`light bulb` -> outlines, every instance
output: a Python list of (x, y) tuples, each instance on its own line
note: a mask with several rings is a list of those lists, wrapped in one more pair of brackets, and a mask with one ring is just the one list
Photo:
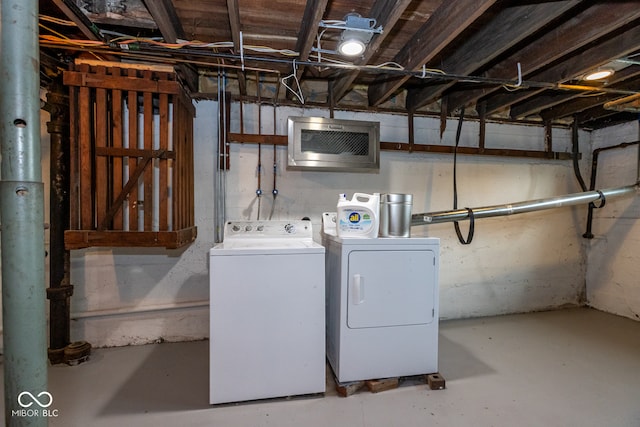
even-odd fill
[(355, 39), (348, 39), (340, 43), (338, 50), (340, 53), (346, 56), (354, 56), (361, 55), (365, 50), (365, 44), (361, 40)]
[(583, 80), (589, 81), (598, 80), (606, 78), (612, 75), (615, 72), (611, 69), (600, 69), (586, 75)]

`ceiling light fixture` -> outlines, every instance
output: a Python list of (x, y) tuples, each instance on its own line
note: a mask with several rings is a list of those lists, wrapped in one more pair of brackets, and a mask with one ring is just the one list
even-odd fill
[[(344, 21), (321, 21), (319, 26), (324, 28), (342, 30), (339, 42), (337, 48), (337, 53), (346, 56), (357, 56), (362, 55), (365, 51), (374, 34), (378, 34), (382, 33), (382, 26), (376, 27), (376, 20), (371, 18), (365, 18), (356, 13), (351, 13), (345, 16)], [(321, 49), (311, 49), (313, 50), (322, 51)]]
[(601, 80), (606, 78), (609, 77), (614, 74), (614, 70), (610, 68), (600, 68), (591, 72), (590, 72), (583, 77), (583, 80), (590, 81)]
[[(348, 30), (344, 30), (342, 33), (340, 42), (337, 49), (340, 54), (347, 56), (357, 56), (363, 54), (365, 50), (369, 40), (364, 37), (363, 38), (363, 34), (356, 31)], [(369, 33), (368, 37), (370, 40), (371, 36)]]

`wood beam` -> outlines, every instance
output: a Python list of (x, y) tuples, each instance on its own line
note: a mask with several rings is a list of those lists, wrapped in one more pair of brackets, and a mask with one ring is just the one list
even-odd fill
[[(595, 87), (593, 92), (549, 92), (549, 94), (542, 94), (534, 99), (524, 102), (512, 107), (510, 113), (511, 118), (522, 118), (546, 110), (545, 116), (548, 119), (559, 118), (549, 113), (554, 106), (565, 104), (564, 109), (555, 110), (555, 114), (561, 113), (564, 110), (571, 108), (572, 104), (576, 108), (575, 112), (582, 111), (590, 106), (592, 107), (617, 98), (621, 97), (621, 95), (609, 94), (598, 96), (598, 87)], [(633, 82), (627, 83), (626, 80), (635, 80), (640, 74), (640, 67), (636, 66), (630, 66), (614, 74), (606, 83), (606, 87), (612, 89), (619, 89), (632, 90), (637, 86), (637, 82)], [(560, 116), (563, 117), (571, 114), (571, 113)], [(576, 99), (576, 102), (569, 102)]]
[[(302, 61), (307, 61), (317, 35), (319, 24), (324, 14), (328, 0), (307, 0), (295, 49), (299, 54), (298, 59)], [(297, 80), (300, 84), (305, 67), (300, 67), (294, 70)], [(287, 91), (286, 95), (287, 99), (293, 99), (294, 95), (291, 91)], [(276, 99), (278, 95), (276, 92)]]
[(89, 247), (163, 247), (169, 249), (175, 249), (183, 247), (195, 241), (197, 236), (197, 227), (192, 226), (187, 228), (174, 231), (113, 231), (107, 230), (103, 231), (93, 230), (69, 230), (65, 231), (65, 249), (70, 250), (81, 249)]
[[(377, 0), (374, 4), (371, 10), (371, 18), (376, 19), (378, 25), (382, 26), (383, 30), (393, 28), (411, 2), (411, 0)], [(351, 71), (344, 74), (332, 83), (334, 100), (337, 102), (347, 93), (359, 73), (358, 71)], [(381, 46), (384, 39), (392, 32), (388, 30), (381, 34), (375, 35), (369, 44), (364, 55), (355, 62), (356, 65), (367, 64)]]
[(397, 151), (407, 151), (444, 154), (453, 154), (456, 150), (458, 154), (479, 155), (506, 157), (535, 158), (540, 158), (558, 160), (568, 160), (572, 157), (570, 153), (536, 150), (504, 149), (480, 147), (460, 147), (437, 145), (415, 144), (411, 146), (407, 143), (396, 143), (380, 142), (380, 150)]
[(296, 44), (296, 50), (299, 54), (298, 58), (301, 60), (306, 61), (308, 58), (316, 38), (320, 21), (322, 20), (328, 1), (329, 0), (310, 0), (307, 1)]
[[(241, 29), (239, 7), (238, 0), (227, 0), (227, 7), (232, 39), (234, 47), (234, 51), (239, 54), (241, 50), (242, 46), (240, 34)], [(240, 94), (244, 96), (247, 95), (246, 78), (244, 71), (239, 69), (237, 72), (239, 88)]]
[(576, 116), (576, 119), (581, 127), (596, 129), (612, 126), (621, 123), (632, 121), (637, 121), (637, 117), (638, 113), (630, 112), (621, 112), (606, 110), (599, 106), (581, 113)]
[(618, 114), (620, 112), (610, 110), (606, 110), (601, 106), (599, 105), (584, 111), (577, 114), (575, 119), (579, 125), (583, 125), (586, 123), (601, 120), (608, 117)]
[[(79, 8), (72, 0), (52, 0), (53, 3), (59, 8), (62, 13), (75, 23), (78, 28), (89, 40), (102, 41), (106, 41), (99, 29)], [(108, 54), (97, 53), (99, 58), (112, 61), (117, 61), (117, 58)]]
[[(535, 72), (568, 54), (627, 24), (640, 17), (640, 1), (616, 3), (616, 7), (611, 7), (610, 3), (595, 4), (576, 16), (550, 30), (535, 42), (521, 48), (517, 56), (513, 56), (499, 63), (484, 73), (482, 77), (517, 80), (517, 66), (519, 62), (525, 77), (531, 76)], [(449, 95), (449, 108), (451, 112), (462, 105), (469, 105), (476, 102), (481, 98), (497, 91), (500, 87), (492, 87), (456, 92)]]
[(67, 0), (52, 0), (55, 5), (72, 21), (76, 24), (79, 30), (90, 40), (98, 40), (103, 41), (104, 39), (100, 34), (99, 29), (93, 24), (73, 1)]
[[(185, 33), (179, 19), (176, 11), (171, 0), (143, 0), (145, 6), (151, 15), (158, 27), (165, 41), (169, 43), (175, 43), (180, 39), (185, 39)], [(175, 67), (177, 72), (183, 79), (191, 92), (198, 92), (199, 88), (197, 71), (191, 66), (187, 64), (180, 64)]]
[(546, 91), (541, 93), (537, 96), (522, 103), (511, 106), (509, 114), (512, 119), (523, 118), (537, 113), (540, 111), (576, 98), (589, 93), (572, 92), (568, 94), (560, 91)]
[[(551, 3), (531, 4), (509, 7), (501, 10), (485, 25), (478, 31), (464, 40), (457, 50), (443, 59), (440, 68), (450, 74), (469, 75), (473, 73), (485, 64), (489, 63), (500, 55), (524, 40), (549, 23), (579, 4), (580, 0), (566, 0)], [(446, 89), (456, 84), (456, 81), (449, 81), (442, 84), (426, 86), (409, 91), (407, 98), (407, 110), (414, 110), (430, 103), (442, 95)]]
[[(467, 29), (471, 24), (496, 3), (497, 0), (459, 0), (455, 1), (444, 1), (416, 33), (412, 40), (394, 57), (393, 61), (402, 65), (406, 70), (417, 70), (434, 58), (459, 35)], [(409, 77), (394, 77), (382, 75), (373, 83), (368, 88), (369, 105), (378, 106), (389, 98)]]
[(164, 39), (169, 43), (175, 43), (179, 39), (185, 39), (185, 34), (183, 28), (180, 22), (176, 11), (171, 0), (143, 0), (145, 6), (153, 18)]
[[(578, 55), (574, 56), (567, 60), (543, 70), (530, 78), (542, 82), (563, 82), (584, 74), (595, 66), (605, 64), (611, 61), (635, 52), (640, 49), (640, 25), (583, 51)], [(518, 91), (506, 94), (502, 93), (487, 99), (487, 112), (492, 113), (503, 109), (512, 104), (523, 101), (545, 89)]]
[(620, 95), (604, 94), (606, 95), (582, 97), (576, 99), (574, 97), (561, 104), (557, 104), (543, 110), (539, 113), (544, 121), (551, 121), (570, 116), (586, 110), (598, 105), (602, 105), (608, 101), (620, 97)]
[[(457, 147), (458, 154), (497, 156), (510, 157), (541, 158), (563, 160), (567, 160), (571, 158), (571, 154), (569, 153), (534, 150), (500, 149), (482, 147)], [(380, 150), (390, 151), (423, 152), (434, 153), (451, 154), (457, 149), (453, 146), (444, 145), (433, 145), (409, 143), (385, 142), (380, 142)], [(227, 140), (231, 143), (243, 143), (287, 146), (287, 136), (237, 133), (230, 133)]]

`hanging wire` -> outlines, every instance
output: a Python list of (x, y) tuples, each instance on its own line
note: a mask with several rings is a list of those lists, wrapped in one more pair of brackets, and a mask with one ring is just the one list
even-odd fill
[[(528, 81), (523, 80), (520, 64), (518, 66), (518, 77), (516, 81), (478, 76), (459, 75), (425, 67), (417, 71), (406, 69), (394, 63), (388, 63), (377, 65), (357, 65), (332, 58), (320, 57), (318, 61), (300, 60), (298, 52), (286, 49), (277, 49), (266, 46), (242, 45), (242, 54), (222, 53), (217, 50), (222, 48), (233, 49), (233, 41), (206, 43), (198, 41), (180, 41), (176, 43), (161, 42), (154, 38), (145, 38), (123, 35), (116, 39), (108, 41), (86, 40), (74, 40), (50, 34), (42, 34), (39, 39), (42, 47), (70, 49), (95, 53), (124, 56), (141, 60), (176, 63), (187, 63), (205, 66), (221, 66), (227, 68), (247, 68), (246, 62), (290, 63), (291, 59), (279, 58), (271, 56), (257, 57), (246, 55), (244, 51), (252, 51), (260, 53), (276, 53), (286, 57), (294, 57), (293, 63), (294, 73), (282, 79), (283, 85), (295, 95), (303, 105), (304, 100), (298, 79), (295, 75), (297, 66), (309, 66), (377, 73), (383, 71), (388, 74), (394, 74), (421, 78), (487, 84), (506, 87), (508, 90), (530, 88), (593, 92), (594, 87), (556, 83)], [(604, 93), (636, 95), (639, 91), (607, 87), (594, 89)], [(241, 65), (213, 63), (198, 60), (197, 57), (222, 61), (242, 61)], [(295, 81), (297, 90), (286, 84), (292, 77)], [(277, 73), (277, 70), (260, 70), (267, 72)], [(40, 20), (51, 20), (47, 17)]]
[[(456, 210), (458, 205), (457, 194), (457, 151), (461, 135), (461, 130), (465, 111), (463, 106), (460, 113), (456, 135), (453, 164), (453, 209)], [(472, 242), (474, 235), (475, 221), (473, 211), (471, 208), (464, 208), (467, 210), (470, 222), (468, 234), (466, 240), (462, 235), (458, 221), (454, 221), (454, 226), (456, 234), (460, 243), (464, 245), (468, 245)]]

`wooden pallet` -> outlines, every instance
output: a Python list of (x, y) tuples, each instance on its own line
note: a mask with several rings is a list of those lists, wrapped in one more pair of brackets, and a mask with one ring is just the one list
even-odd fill
[(336, 379), (335, 381), (337, 394), (342, 397), (347, 397), (352, 395), (365, 388), (372, 393), (376, 393), (397, 388), (404, 385), (427, 384), (431, 390), (440, 390), (445, 388), (445, 379), (438, 373), (411, 376), (376, 379), (348, 382), (340, 382)]

